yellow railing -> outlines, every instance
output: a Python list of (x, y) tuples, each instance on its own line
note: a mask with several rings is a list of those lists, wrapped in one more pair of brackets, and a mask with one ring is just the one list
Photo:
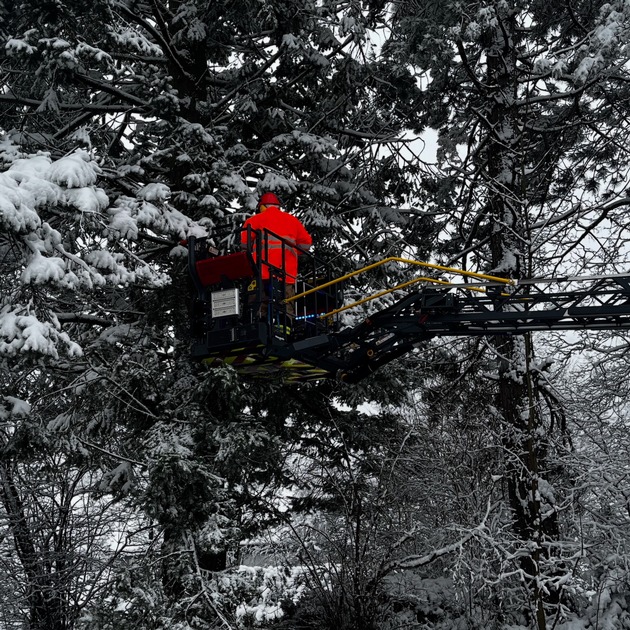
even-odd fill
[[(463, 270), (430, 263), (397, 257), (390, 257), (377, 262), (315, 287), (284, 300), (285, 303), (289, 303), (311, 294), (339, 283), (390, 262), (399, 262), (453, 273), (459, 275), (510, 285), (514, 285), (515, 281), (496, 276)], [(451, 282), (428, 277), (419, 277), (382, 291), (319, 316), (321, 318), (329, 317), (336, 314), (419, 282), (429, 282), (442, 285), (451, 285)], [(485, 292), (485, 288), (477, 287), (467, 287), (463, 285), (458, 285), (459, 288), (481, 292)]]

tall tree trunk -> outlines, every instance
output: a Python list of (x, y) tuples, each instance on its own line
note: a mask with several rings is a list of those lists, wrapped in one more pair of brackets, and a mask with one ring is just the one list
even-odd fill
[[(495, 273), (517, 279), (521, 277), (524, 264), (525, 237), (526, 185), (523, 178), (520, 151), (522, 147), (517, 108), (516, 25), (508, 13), (493, 31), (494, 40), (488, 50), (488, 80), (490, 101), (487, 160), (492, 230), (490, 239), (492, 268)], [(546, 627), (543, 591), (540, 587), (541, 532), (538, 481), (537, 415), (533, 403), (531, 374), (529, 370), (532, 349), (530, 341), (523, 337), (495, 337), (494, 344), (498, 359), (498, 382), (497, 405), (503, 421), (503, 444), (508, 457), (507, 486), (515, 533), (530, 552), (522, 557), (521, 565), (531, 589), (531, 599), (537, 627), (542, 630)]]
[(28, 630), (66, 630), (68, 626), (62, 597), (51, 578), (51, 571), (42, 560), (41, 552), (36, 548), (20, 495), (16, 486), (10, 464), (0, 462), (0, 492), (18, 556), (24, 570), (27, 582), (25, 587), (29, 609), (28, 622)]

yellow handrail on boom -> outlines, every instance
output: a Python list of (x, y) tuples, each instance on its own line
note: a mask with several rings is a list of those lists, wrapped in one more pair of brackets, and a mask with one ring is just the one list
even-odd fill
[[(445, 281), (427, 277), (420, 277), (409, 281), (407, 281), (396, 286), (379, 292), (373, 295), (318, 316), (321, 319), (334, 315), (382, 296), (404, 288), (413, 284), (424, 281), (436, 284), (451, 286), (452, 283)], [(485, 289), (477, 287), (460, 287), (461, 288), (465, 288), (472, 291), (485, 292)]]
[[(365, 272), (391, 262), (399, 262), (454, 273), (460, 275), (511, 285), (515, 284), (514, 280), (502, 278), (496, 276), (463, 270), (430, 263), (397, 257), (390, 257), (335, 279), (283, 300), (284, 303), (289, 303), (318, 291), (329, 287)], [(437, 284), (448, 285), (453, 283), (426, 277), (421, 277), (406, 282), (349, 305), (340, 308), (320, 316), (322, 318), (330, 316), (418, 282), (425, 281)], [(470, 290), (485, 292), (484, 288), (469, 287)]]

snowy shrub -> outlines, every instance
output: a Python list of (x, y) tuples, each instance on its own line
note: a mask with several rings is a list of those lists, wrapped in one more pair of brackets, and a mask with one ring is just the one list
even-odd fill
[(300, 566), (242, 566), (214, 575), (210, 582), (214, 600), (233, 616), (239, 628), (252, 628), (272, 626), (274, 622), (283, 619), (289, 611), (298, 603), (305, 593), (305, 569)]

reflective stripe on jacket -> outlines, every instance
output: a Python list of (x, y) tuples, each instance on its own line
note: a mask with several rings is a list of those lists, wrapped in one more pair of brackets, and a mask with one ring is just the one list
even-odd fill
[[(267, 230), (272, 233), (267, 239), (263, 239), (262, 246), (263, 250), (262, 261), (267, 262), (274, 267), (283, 268), (283, 254), (284, 256), (284, 269), (288, 282), (293, 282), (297, 275), (298, 266), (297, 257), (301, 252), (291, 245), (307, 249), (312, 243), (312, 239), (302, 223), (297, 218), (275, 206), (270, 206), (263, 212), (253, 216), (246, 220), (241, 233), (241, 244), (247, 244), (247, 230), (249, 226), (253, 230)], [(269, 278), (269, 265), (262, 264), (262, 279)], [(283, 238), (285, 242), (278, 240), (274, 235)], [(257, 254), (254, 250), (254, 254), (257, 259)]]

